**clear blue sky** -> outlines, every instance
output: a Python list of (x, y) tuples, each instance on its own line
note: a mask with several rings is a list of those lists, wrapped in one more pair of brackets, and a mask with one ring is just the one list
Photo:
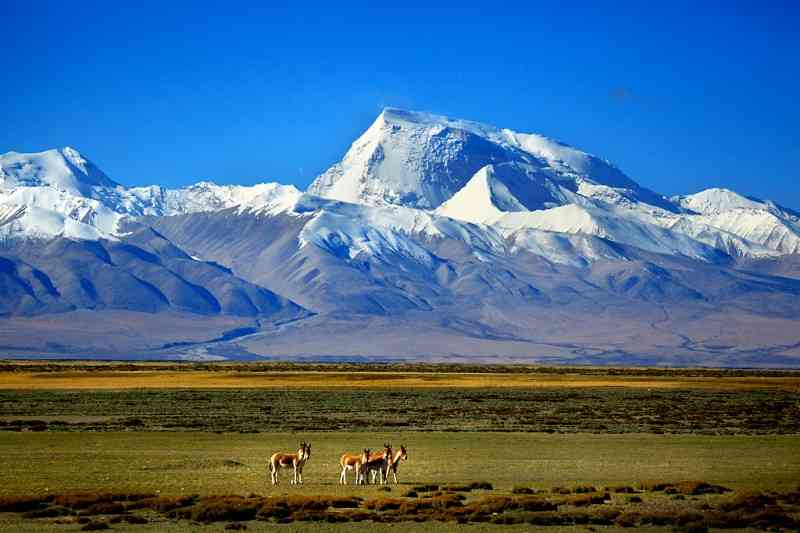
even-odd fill
[(373, 2), (330, 7), (302, 1), (285, 8), (261, 7), (255, 2), (82, 2), (0, 0), (0, 51), (2, 59), (0, 151), (35, 151), (67, 145), (76, 147), (117, 180), (127, 185), (158, 183), (176, 187), (204, 179), (233, 184), (273, 179), (303, 187), (338, 158), (387, 104), (481, 121), (522, 131), (540, 132), (611, 160), (640, 183), (666, 194), (686, 193), (710, 186), (724, 186), (800, 208), (800, 150), (797, 146), (800, 120), (800, 2), (694, 2), (575, 2), (570, 9), (558, 8), (557, 2), (481, 3), (473, 8), (460, 1), (439, 8), (440, 2)]

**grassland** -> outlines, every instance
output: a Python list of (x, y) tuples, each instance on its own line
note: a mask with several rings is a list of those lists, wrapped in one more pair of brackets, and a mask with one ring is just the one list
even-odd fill
[(785, 389), (741, 390), (644, 389), (620, 387), (585, 388), (403, 388), (221, 389), (26, 390), (20, 391), (0, 390), (0, 431), (175, 431), (268, 432), (317, 430), (340, 431), (499, 431), (565, 433), (585, 432), (609, 433), (740, 434), (800, 434), (800, 405), (797, 394)]
[(800, 373), (789, 371), (757, 371), (710, 369), (640, 369), (620, 368), (503, 366), (411, 364), (391, 364), (383, 365), (259, 363), (246, 364), (236, 363), (213, 364), (86, 362), (26, 362), (8, 361), (0, 364), (0, 389), (15, 390), (113, 390), (136, 389), (244, 389), (263, 388), (282, 389), (359, 388), (363, 389), (514, 388), (530, 389), (619, 387), (633, 389), (750, 390), (781, 390), (800, 392)]
[[(548, 530), (584, 531), (588, 528), (614, 529), (631, 525), (651, 529), (723, 527), (786, 528), (800, 523), (800, 375), (790, 372), (639, 369), (551, 369), (531, 367), (449, 367), (434, 365), (349, 366), (262, 364), (187, 365), (163, 363), (0, 363), (0, 505), (29, 494), (39, 512), (64, 514), (47, 518), (25, 518), (19, 513), (0, 513), (0, 529), (24, 531), (72, 531), (100, 522), (115, 530), (148, 531), (223, 530), (241, 514), (248, 531), (329, 531), (346, 518), (348, 530), (509, 531), (548, 526)], [(375, 487), (339, 486), (339, 454), (388, 442), (408, 445), (409, 459), (400, 468), (401, 485), (384, 492)], [(268, 486), (264, 460), (272, 451), (295, 449), (300, 439), (311, 441), (314, 453), (305, 470), (305, 487)], [(314, 507), (269, 511), (289, 497), (321, 497), (356, 498), (353, 510)], [(464, 486), (478, 481), (491, 483), (492, 490), (421, 492), (414, 499), (403, 495), (418, 485)], [(161, 503), (140, 506), (125, 499), (137, 494), (184, 500), (185, 506), (166, 511)], [(700, 480), (734, 490), (725, 494), (698, 494), (678, 488), (685, 480)], [(56, 504), (100, 497), (105, 513)], [(532, 496), (515, 494), (514, 487), (530, 489)], [(148, 523), (129, 524), (132, 514)], [(123, 501), (106, 501), (114, 493)], [(741, 507), (729, 502), (747, 499)]]

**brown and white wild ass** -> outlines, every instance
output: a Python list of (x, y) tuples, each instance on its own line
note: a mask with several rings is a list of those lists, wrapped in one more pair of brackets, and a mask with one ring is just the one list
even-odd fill
[(383, 450), (380, 452), (369, 453), (364, 458), (360, 469), (359, 484), (365, 484), (369, 483), (369, 476), (374, 472), (378, 472), (380, 485), (386, 482), (388, 471), (388, 467), (392, 454), (391, 444), (384, 444)]
[(271, 476), (271, 481), (273, 485), (277, 485), (279, 481), (278, 476), (279, 469), (293, 469), (293, 478), (290, 484), (303, 484), (302, 474), (303, 468), (306, 462), (310, 459), (311, 453), (311, 448), (310, 443), (301, 442), (297, 453), (288, 453), (278, 452), (273, 454), (269, 461), (269, 468)]
[(353, 470), (355, 476), (354, 483), (359, 484), (361, 466), (365, 459), (369, 457), (370, 449), (366, 448), (359, 454), (354, 454), (344, 453), (340, 458), (340, 465), (342, 469), (340, 476), (340, 484), (346, 484), (347, 471)]
[(388, 472), (392, 473), (395, 484), (398, 484), (398, 479), (397, 474), (399, 466), (400, 461), (406, 461), (408, 457), (406, 446), (401, 443), (400, 448), (389, 460), (388, 469), (386, 477), (388, 483)]

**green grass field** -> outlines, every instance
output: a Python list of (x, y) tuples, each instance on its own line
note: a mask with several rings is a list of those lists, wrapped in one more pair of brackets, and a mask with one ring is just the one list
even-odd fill
[[(355, 452), (364, 447), (378, 448), (385, 442), (408, 445), (410, 459), (401, 466), (401, 483), (408, 484), (489, 481), (498, 489), (509, 489), (517, 483), (543, 489), (589, 483), (596, 486), (699, 479), (739, 489), (793, 488), (800, 478), (800, 436), (673, 436), (638, 434), (628, 435), (410, 432), (404, 433), (318, 433), (224, 434), (155, 432), (89, 433), (0, 433), (0, 494), (109, 490), (160, 492), (167, 494), (273, 494), (299, 490), (306, 493), (359, 494), (373, 487), (339, 487), (338, 458), (345, 451)], [(312, 458), (305, 469), (306, 483), (301, 489), (284, 484), (275, 489), (267, 483), (265, 460), (273, 451), (296, 449), (301, 438), (313, 443)]]
[[(408, 530), (413, 531), (521, 531), (551, 523), (547, 531), (613, 530), (630, 525), (664, 532), (687, 526), (762, 530), (800, 525), (800, 403), (797, 377), (790, 373), (779, 378), (739, 372), (724, 376), (637, 372), (632, 376), (620, 371), (575, 373), (556, 386), (479, 387), (482, 377), (469, 377), (476, 385), (447, 387), (447, 373), (432, 367), (436, 386), (390, 387), (391, 374), (374, 388), (325, 387), (326, 373), (317, 368), (297, 380), (319, 384), (314, 387), (262, 387), (156, 389), (123, 387), (94, 390), (69, 385), (92, 371), (74, 363), (48, 366), (8, 365), (0, 374), (0, 421), (0, 509), (19, 496), (30, 495), (42, 499), (41, 510), (58, 509), (52, 495), (144, 493), (166, 497), (199, 495), (173, 513), (149, 508), (92, 514), (82, 507), (62, 509), (64, 517), (25, 518), (18, 512), (0, 512), (0, 531), (78, 531), (88, 522), (108, 525), (115, 531), (219, 531), (234, 521), (198, 518), (216, 495), (249, 497), (223, 505), (259, 507), (281, 496), (358, 497), (367, 522), (325, 523), (345, 516), (336, 510), (297, 511), (289, 524), (274, 523), (277, 518), (244, 521), (248, 531)], [(380, 447), (384, 442), (408, 446), (409, 460), (400, 466), (400, 484), (386, 493), (375, 486), (338, 485), (340, 453)], [(295, 451), (300, 440), (311, 441), (313, 449), (302, 486), (269, 485), (265, 461), (273, 451)], [(458, 493), (420, 494), (418, 499), (402, 496), (416, 485), (464, 485), (474, 482), (490, 482), (493, 490), (473, 490), (448, 510), (403, 511), (408, 505), (437, 505), (438, 498), (454, 500)], [(732, 494), (667, 493), (651, 487), (697, 479), (734, 490)], [(41, 383), (39, 371), (62, 385), (55, 388), (10, 389), (23, 371), (25, 380)], [(120, 372), (173, 372), (171, 365), (161, 369), (135, 364), (133, 370), (116, 368), (110, 378), (130, 383)], [(407, 502), (400, 510), (375, 511), (368, 507), (370, 500)], [(589, 485), (596, 501), (585, 507), (575, 489)], [(539, 492), (532, 504), (511, 490), (519, 485)], [(209, 371), (204, 364), (201, 378), (182, 365), (186, 381), (204, 381)], [(664, 388), (643, 388), (636, 379), (664, 380)], [(730, 502), (754, 492), (761, 496), (738, 507)], [(617, 386), (588, 386), (586, 380), (617, 380)], [(122, 519), (136, 515), (148, 523), (131, 525)], [(535, 504), (558, 510), (544, 511), (523, 507)], [(555, 487), (572, 489), (573, 495), (563, 496)], [(693, 379), (702, 379), (702, 386), (692, 388)], [(492, 368), (495, 381), (506, 379)]]

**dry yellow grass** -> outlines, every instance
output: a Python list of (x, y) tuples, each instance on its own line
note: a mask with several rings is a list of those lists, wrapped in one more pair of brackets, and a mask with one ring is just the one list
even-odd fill
[(526, 373), (389, 372), (285, 371), (246, 372), (234, 371), (193, 371), (149, 370), (143, 365), (141, 370), (107, 370), (86, 372), (67, 366), (62, 370), (48, 372), (24, 371), (0, 371), (0, 390), (57, 390), (170, 389), (293, 388), (302, 389), (319, 388), (568, 388), (619, 387), (641, 389), (671, 389), (746, 390), (763, 389), (800, 390), (800, 377), (747, 376), (743, 377), (676, 377), (598, 376), (574, 374)]

